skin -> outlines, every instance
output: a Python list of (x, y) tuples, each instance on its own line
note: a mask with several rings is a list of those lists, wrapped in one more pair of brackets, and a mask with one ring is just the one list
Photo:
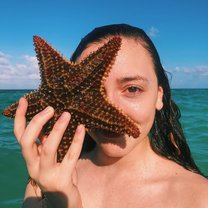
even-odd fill
[[(80, 207), (89, 208), (95, 207), (100, 208), (108, 208), (171, 207), (177, 208), (182, 207), (206, 207), (208, 203), (208, 183), (206, 179), (187, 170), (175, 163), (159, 156), (153, 152), (150, 146), (148, 135), (154, 120), (155, 110), (161, 110), (163, 106), (162, 98), (163, 94), (163, 89), (158, 85), (151, 58), (149, 54), (142, 44), (135, 40), (122, 37), (122, 45), (115, 62), (105, 83), (105, 88), (108, 98), (113, 104), (118, 106), (136, 122), (140, 129), (141, 133), (138, 138), (131, 138), (127, 135), (121, 135), (92, 130), (89, 133), (96, 143), (96, 147), (90, 153), (84, 154), (79, 158), (83, 142), (85, 131), (82, 125), (79, 126), (74, 138), (73, 142), (67, 154), (62, 163), (56, 163), (56, 151), (64, 131), (70, 120), (70, 113), (64, 113), (57, 122), (48, 138), (42, 137), (43, 141), (41, 145), (37, 145), (35, 141), (41, 131), (42, 126), (53, 116), (53, 109), (47, 110), (36, 115), (26, 128), (25, 114), (27, 109), (27, 104), (26, 100), (22, 98), (15, 117), (15, 127), (14, 131), (18, 141), (22, 149), (22, 153), (26, 161), (29, 174), (37, 183), (40, 188), (35, 189), (29, 183), (26, 189), (24, 207), (41, 207), (41, 201), (36, 198), (40, 195), (40, 189), (45, 192), (49, 202), (54, 207), (65, 207), (76, 208)], [(78, 62), (85, 58), (91, 52), (97, 49), (103, 42), (89, 45), (89, 47), (79, 56)], [(31, 206), (29, 198), (34, 200)]]

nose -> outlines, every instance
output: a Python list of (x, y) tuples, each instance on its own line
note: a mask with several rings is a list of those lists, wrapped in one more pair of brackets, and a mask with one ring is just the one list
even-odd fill
[(106, 81), (104, 85), (105, 92), (108, 99), (111, 103), (117, 104), (118, 100), (118, 94), (113, 86), (113, 83), (112, 83), (107, 80)]
[(106, 93), (107, 97), (111, 102), (115, 103), (115, 94), (111, 91), (106, 90)]

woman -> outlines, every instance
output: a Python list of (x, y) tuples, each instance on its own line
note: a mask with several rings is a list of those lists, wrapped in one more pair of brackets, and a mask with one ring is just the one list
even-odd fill
[[(180, 113), (176, 105), (171, 99), (170, 89), (167, 77), (161, 65), (158, 54), (152, 42), (142, 30), (125, 24), (120, 25), (111, 25), (97, 28), (87, 35), (79, 44), (71, 59), (79, 62), (106, 42), (113, 36), (118, 35), (122, 38), (122, 44), (110, 73), (105, 83), (106, 93), (111, 102), (123, 109), (139, 126), (141, 133), (139, 137), (135, 139), (131, 138), (127, 135), (121, 135), (101, 130), (90, 130), (86, 136), (84, 145), (85, 130), (83, 125), (78, 126), (71, 146), (62, 163), (56, 163), (56, 152), (58, 145), (67, 126), (70, 122), (70, 114), (66, 112), (60, 117), (47, 139), (43, 138), (42, 144), (37, 146), (36, 139), (40, 133), (43, 125), (52, 117), (54, 112), (51, 107), (36, 115), (26, 128), (25, 114), (27, 110), (27, 103), (25, 99), (20, 99), (19, 106), (16, 113), (14, 132), (21, 146), (30, 176), (37, 184), (36, 189), (30, 182), (26, 189), (24, 207), (40, 207), (44, 204), (50, 207), (90, 208), (155, 207), (208, 207), (208, 182), (199, 170), (191, 157), (189, 149), (179, 122)], [(41, 199), (41, 192), (43, 192), (46, 198), (43, 203)]]

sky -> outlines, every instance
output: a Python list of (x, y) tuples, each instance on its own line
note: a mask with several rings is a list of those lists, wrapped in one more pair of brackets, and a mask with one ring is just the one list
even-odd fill
[(171, 88), (208, 88), (208, 0), (141, 0), (106, 0), (102, 1), (96, 0), (81, 0), (77, 1), (65, 0), (29, 0), (0, 0), (0, 89), (32, 89), (37, 88), (40, 82), (39, 70), (34, 50), (33, 41), (33, 36), (38, 35), (42, 37), (50, 43), (68, 59), (69, 59), (82, 37), (96, 27), (109, 24), (126, 23), (143, 29), (150, 37), (153, 41), (160, 55), (162, 64), (169, 76)]

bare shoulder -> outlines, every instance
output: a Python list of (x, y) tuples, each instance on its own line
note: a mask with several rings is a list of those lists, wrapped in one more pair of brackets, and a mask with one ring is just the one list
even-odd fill
[(200, 189), (202, 192), (202, 188), (204, 191), (208, 191), (208, 179), (205, 177), (199, 174), (197, 174), (188, 170), (184, 169), (181, 173), (182, 174), (184, 174), (180, 177), (187, 182), (186, 183), (190, 184), (195, 189)]
[(163, 181), (167, 182), (164, 190), (166, 190), (166, 198), (167, 198), (176, 204), (178, 205), (174, 207), (187, 207), (192, 208), (190, 207), (204, 208), (208, 208), (208, 179), (199, 174), (197, 174), (186, 169), (180, 165), (172, 161), (168, 160), (162, 158), (163, 162), (161, 166), (160, 167), (160, 173), (161, 181)]
[(206, 200), (207, 204), (208, 207), (208, 179), (200, 175), (195, 173), (189, 172), (187, 175), (187, 184), (191, 184), (187, 187), (187, 191), (188, 191), (188, 187), (189, 187), (193, 190), (189, 190), (193, 192), (198, 199), (204, 201)]
[(175, 180), (177, 185), (176, 184), (177, 190), (181, 190), (177, 193), (179, 193), (181, 198), (188, 203), (190, 207), (207, 208), (208, 206), (208, 179), (200, 175), (184, 169), (183, 171), (179, 171), (178, 176), (179, 177)]

